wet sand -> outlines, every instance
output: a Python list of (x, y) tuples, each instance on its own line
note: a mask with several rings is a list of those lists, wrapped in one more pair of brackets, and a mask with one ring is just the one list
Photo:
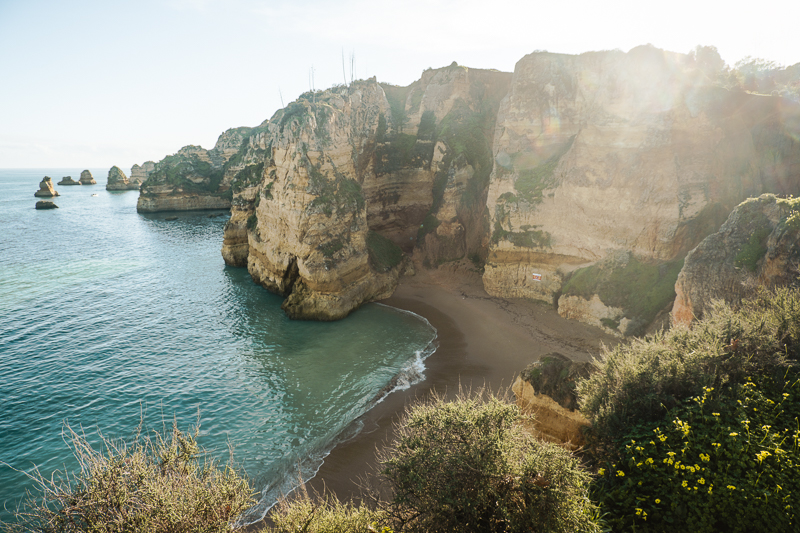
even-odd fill
[(394, 295), (381, 303), (413, 312), (426, 318), (438, 331), (438, 348), (426, 361), (426, 379), (404, 391), (394, 392), (361, 418), (364, 428), (356, 437), (337, 446), (325, 460), (317, 475), (307, 485), (318, 492), (331, 491), (342, 500), (359, 497), (359, 480), (375, 468), (375, 450), (390, 438), (392, 427), (408, 404), (427, 397), (432, 390), (449, 395), (455, 394), (460, 386), (473, 389), (484, 386), (495, 392), (509, 388), (518, 373), (530, 363), (549, 352), (558, 352), (576, 360), (588, 360), (600, 353), (602, 344), (611, 345), (618, 341), (597, 328), (560, 317), (553, 306), (525, 300), (512, 300), (490, 297), (483, 289), (479, 273), (463, 263), (434, 271), (422, 271), (411, 277), (404, 277)]

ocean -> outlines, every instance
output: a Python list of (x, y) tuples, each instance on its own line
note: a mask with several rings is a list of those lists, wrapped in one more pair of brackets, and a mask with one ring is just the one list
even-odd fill
[[(301, 477), (311, 478), (335, 443), (359, 430), (358, 418), (393, 388), (401, 388), (422, 378), (425, 358), (435, 349), (436, 331), (423, 317), (379, 304), (367, 304), (340, 322), (324, 323), (289, 320), (280, 309), (281, 299), (253, 283), (246, 269), (225, 266), (220, 253), (223, 229), (229, 214), (225, 211), (137, 214), (138, 191), (106, 192), (107, 169), (90, 169), (99, 184), (91, 186), (60, 186), (56, 183), (69, 174), (77, 181), (82, 169), (0, 169), (0, 505), (0, 520), (7, 520), (26, 490), (35, 488), (28, 476), (36, 465), (46, 478), (55, 470), (71, 472), (77, 465), (62, 435), (66, 425), (85, 433), (90, 442), (99, 443), (100, 436), (129, 439), (141, 423), (147, 432), (171, 427), (174, 420), (182, 430), (200, 423), (199, 443), (213, 456), (226, 463), (232, 444), (235, 459), (260, 494), (260, 502), (247, 516), (254, 521)], [(59, 196), (53, 199), (60, 209), (36, 211), (34, 193), (44, 175), (51, 176)]]

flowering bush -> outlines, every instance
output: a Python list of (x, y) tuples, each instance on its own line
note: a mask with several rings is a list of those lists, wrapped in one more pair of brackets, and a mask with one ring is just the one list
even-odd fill
[(618, 451), (621, 459), (600, 469), (595, 494), (609, 522), (617, 529), (644, 531), (743, 532), (767, 532), (796, 530), (800, 521), (796, 503), (800, 494), (800, 381), (800, 374), (787, 372), (778, 378), (763, 377), (721, 394), (710, 386), (704, 389), (703, 394), (670, 411), (658, 424), (646, 424), (633, 430)]

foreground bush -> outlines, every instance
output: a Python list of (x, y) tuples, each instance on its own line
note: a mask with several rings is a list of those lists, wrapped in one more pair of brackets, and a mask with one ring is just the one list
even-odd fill
[(3, 524), (3, 530), (10, 532), (90, 532), (94, 533), (129, 532), (227, 532), (237, 528), (232, 522), (254, 503), (248, 481), (229, 466), (223, 468), (200, 452), (196, 440), (198, 429), (185, 434), (173, 426), (171, 434), (166, 437), (158, 434), (151, 438), (139, 436), (130, 444), (103, 439), (101, 451), (93, 449), (84, 436), (78, 434), (67, 427), (67, 434), (81, 470), (74, 474), (57, 474), (49, 480), (38, 474), (34, 477), (40, 493), (29, 493), (16, 513), (17, 523)]
[(386, 525), (388, 519), (385, 512), (373, 509), (363, 504), (357, 505), (349, 503), (343, 503), (330, 496), (321, 497), (317, 496), (312, 497), (306, 491), (302, 487), (298, 494), (279, 502), (271, 512), (269, 517), (273, 524), (261, 533), (392, 533)]
[(794, 371), (776, 378), (762, 377), (749, 381), (724, 395), (708, 387), (702, 395), (672, 410), (654, 427), (634, 427), (621, 451), (620, 460), (601, 469), (594, 493), (614, 530), (717, 532), (771, 532), (800, 530), (798, 498), (800, 491), (800, 381)]
[(581, 411), (594, 423), (589, 438), (596, 455), (610, 454), (634, 425), (660, 421), (668, 411), (690, 398), (702, 395), (704, 388), (713, 388), (718, 391), (746, 382), (746, 377), (761, 375), (774, 369), (786, 367), (789, 361), (800, 359), (800, 289), (777, 289), (772, 292), (764, 291), (754, 300), (745, 302), (736, 310), (717, 301), (705, 319), (693, 324), (691, 328), (679, 326), (665, 333), (619, 346), (605, 355), (598, 365), (599, 371), (577, 385)]
[(395, 441), (381, 453), (382, 477), (391, 491), (392, 497), (388, 507), (393, 519), (393, 528), (405, 532), (556, 532), (598, 531), (594, 518), (596, 508), (588, 499), (589, 477), (570, 453), (558, 446), (539, 442), (521, 428), (519, 408), (490, 394), (482, 394), (460, 396), (454, 401), (446, 402), (439, 396), (409, 408), (397, 427)]

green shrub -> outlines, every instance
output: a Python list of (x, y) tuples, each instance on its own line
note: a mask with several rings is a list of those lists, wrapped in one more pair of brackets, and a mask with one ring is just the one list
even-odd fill
[(701, 396), (705, 386), (718, 391), (744, 383), (748, 377), (760, 375), (773, 369), (787, 367), (787, 360), (800, 358), (800, 289), (777, 289), (773, 291), (764, 291), (755, 299), (743, 302), (736, 310), (718, 300), (704, 319), (693, 324), (691, 329), (684, 326), (674, 326), (670, 331), (621, 345), (604, 354), (598, 364), (598, 371), (586, 380), (579, 382), (577, 387), (582, 412), (594, 422), (589, 436), (596, 456), (614, 455), (616, 446), (636, 424), (647, 424), (661, 420), (667, 412), (691, 397)]
[(609, 523), (619, 530), (717, 532), (755, 532), (798, 531), (797, 495), (800, 491), (800, 476), (797, 471), (800, 460), (800, 381), (794, 372), (774, 379), (764, 376), (726, 391), (707, 387), (701, 396), (693, 398), (672, 410), (658, 423), (634, 427), (626, 439), (618, 461), (602, 469), (594, 492)]
[(760, 227), (750, 237), (747, 243), (743, 245), (734, 260), (734, 266), (741, 268), (744, 267), (749, 271), (754, 273), (757, 269), (757, 263), (767, 253), (767, 240), (771, 231), (770, 227)]
[(106, 533), (129, 531), (165, 532), (224, 532), (239, 529), (233, 523), (254, 501), (248, 482), (229, 465), (223, 468), (200, 451), (196, 441), (198, 427), (188, 433), (180, 432), (174, 424), (170, 435), (149, 437), (138, 435), (130, 444), (102, 438), (101, 450), (94, 450), (83, 436), (66, 427), (67, 436), (80, 467), (76, 474), (57, 473), (47, 480), (36, 471), (34, 478), (40, 490), (40, 494), (29, 493), (16, 513), (17, 523), (1, 525), (7, 532), (79, 532)]
[(254, 230), (257, 226), (258, 221), (256, 213), (254, 212), (249, 215), (246, 222), (246, 226), (248, 230)]
[(587, 496), (589, 478), (569, 452), (558, 446), (540, 442), (520, 428), (520, 410), (515, 405), (482, 392), (474, 395), (460, 394), (456, 400), (449, 402), (438, 396), (409, 408), (396, 428), (394, 441), (381, 453), (382, 477), (393, 491), (390, 507), (396, 531), (433, 533), (444, 532), (598, 531), (593, 515), (595, 508)]
[(367, 245), (370, 261), (373, 267), (379, 271), (386, 271), (400, 264), (402, 260), (403, 254), (402, 250), (392, 241), (374, 231), (369, 231), (367, 238)]
[(303, 486), (298, 494), (280, 501), (270, 513), (270, 521), (274, 524), (261, 532), (266, 533), (392, 533), (389, 527), (381, 525), (386, 523), (388, 518), (385, 512), (372, 509), (364, 504), (343, 503), (330, 496), (322, 497), (309, 495)]

